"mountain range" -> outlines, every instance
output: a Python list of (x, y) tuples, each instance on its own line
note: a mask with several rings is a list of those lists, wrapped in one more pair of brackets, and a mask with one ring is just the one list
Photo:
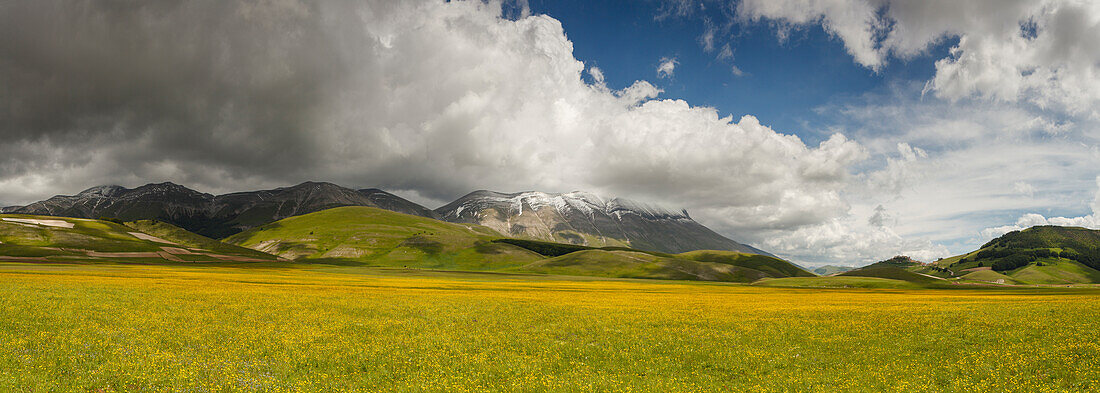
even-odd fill
[(282, 219), (344, 206), (365, 206), (455, 223), (483, 225), (511, 237), (567, 243), (594, 247), (621, 246), (650, 251), (677, 253), (698, 250), (718, 250), (770, 255), (763, 251), (727, 238), (694, 221), (685, 210), (675, 211), (648, 204), (620, 198), (607, 198), (584, 192), (556, 193), (528, 192), (507, 194), (490, 191), (476, 191), (434, 210), (379, 189), (351, 189), (324, 182), (307, 182), (290, 187), (216, 195), (202, 193), (174, 183), (149, 184), (131, 189), (119, 186), (103, 186), (91, 188), (74, 195), (60, 195), (27, 205), (2, 208), (3, 213), (110, 219), (123, 221), (156, 220), (167, 222), (198, 234), (218, 239)]
[(734, 251), (768, 255), (767, 253), (724, 237), (693, 220), (685, 210), (675, 211), (652, 205), (620, 198), (605, 198), (591, 193), (579, 192), (556, 194), (538, 192), (504, 193), (482, 190), (473, 192), (435, 210), (443, 220), (459, 223), (472, 223), (487, 226), (509, 236), (592, 246), (627, 246), (639, 249), (675, 253), (706, 249)]
[(172, 183), (146, 184), (132, 189), (116, 186), (103, 186), (91, 188), (71, 196), (60, 195), (24, 206), (4, 208), (4, 213), (43, 215), (83, 218), (106, 218), (128, 221), (154, 219), (170, 223), (199, 234), (213, 238), (222, 238), (247, 229), (284, 218), (342, 206), (370, 206), (408, 214), (435, 217), (431, 210), (379, 189), (352, 190), (328, 183), (308, 182), (291, 187), (216, 195), (203, 193)]

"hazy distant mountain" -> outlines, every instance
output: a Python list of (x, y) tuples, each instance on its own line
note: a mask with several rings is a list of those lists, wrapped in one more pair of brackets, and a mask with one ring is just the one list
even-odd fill
[(369, 206), (409, 214), (435, 218), (435, 214), (425, 207), (378, 189), (353, 190), (328, 183), (307, 182), (295, 186), (257, 191), (215, 195), (201, 193), (173, 183), (149, 184), (132, 189), (116, 186), (94, 187), (72, 196), (61, 195), (25, 206), (12, 208), (5, 212), (14, 213), (90, 218), (115, 218), (125, 220), (154, 219), (168, 222), (205, 236), (220, 238), (260, 225), (284, 218), (342, 206)]
[(827, 265), (815, 268), (812, 271), (816, 274), (823, 276), (825, 276), (842, 273), (852, 270), (857, 268), (850, 266)]
[(770, 255), (762, 251), (724, 237), (691, 219), (686, 211), (674, 211), (651, 205), (619, 198), (607, 199), (590, 193), (578, 192), (559, 194), (528, 192), (508, 194), (482, 190), (474, 192), (435, 210), (443, 220), (462, 223), (474, 223), (486, 226), (508, 235), (523, 238), (596, 246), (628, 246), (637, 249), (675, 253), (697, 250), (725, 250)]
[(900, 267), (904, 268), (909, 267), (922, 265), (923, 264), (919, 261), (914, 260), (908, 256), (898, 255), (886, 260), (881, 261), (865, 266), (866, 267), (880, 267), (887, 266)]

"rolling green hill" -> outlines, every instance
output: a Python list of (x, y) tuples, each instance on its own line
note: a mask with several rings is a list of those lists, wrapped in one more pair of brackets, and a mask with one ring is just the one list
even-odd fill
[[(1007, 278), (1004, 283), (1056, 285), (1100, 283), (1100, 231), (1074, 227), (1038, 226), (1019, 231), (1014, 231), (992, 240), (973, 252), (937, 261), (932, 268), (953, 277), (964, 277), (981, 270), (987, 270)], [(1005, 279), (992, 276), (988, 278)], [(989, 276), (990, 272), (981, 274)]]
[(489, 228), (474, 224), (457, 224), (367, 207), (342, 207), (289, 218), (249, 230), (225, 239), (229, 243), (262, 251), (303, 262), (334, 263), (354, 263), (366, 265), (455, 270), (493, 270), (560, 275), (749, 282), (768, 277), (813, 276), (788, 262), (769, 256), (723, 251), (698, 251), (679, 254), (670, 254), (617, 247), (596, 248), (570, 244), (507, 238)]
[(473, 224), (457, 224), (370, 207), (341, 207), (284, 219), (225, 238), (225, 242), (305, 262), (350, 262), (379, 266), (398, 266), (458, 270), (491, 270), (521, 266), (543, 258), (541, 255), (513, 245), (491, 242), (502, 236), (489, 228)]
[(759, 271), (726, 264), (695, 261), (677, 258), (658, 256), (643, 252), (633, 251), (610, 251), (597, 249), (577, 251), (560, 256), (537, 261), (517, 269), (521, 271), (547, 274), (610, 277), (716, 281), (739, 282), (750, 282), (769, 276)]
[(932, 284), (942, 280), (919, 274), (901, 267), (884, 265), (877, 265), (873, 264), (863, 268), (857, 269), (839, 274), (838, 276), (851, 277), (871, 277), (888, 279), (904, 281), (922, 285)]
[(1021, 284), (1021, 282), (1005, 275), (991, 270), (992, 269), (986, 269), (984, 270), (977, 270), (969, 272), (962, 276), (962, 279), (966, 280), (977, 281), (995, 284), (1003, 284), (1014, 285)]
[(622, 247), (594, 247), (520, 239), (504, 238), (493, 241), (519, 246), (554, 259), (534, 263), (523, 268), (532, 271), (555, 274), (574, 274), (613, 277), (668, 278), (717, 281), (750, 282), (764, 278), (795, 277), (810, 277), (814, 275), (786, 261), (770, 256), (729, 251), (704, 250), (673, 254), (639, 250)]
[(251, 262), (276, 260), (274, 256), (225, 244), (209, 239), (202, 238), (179, 229), (161, 226), (155, 231), (151, 225), (129, 227), (115, 222), (87, 219), (5, 214), (0, 216), (0, 261), (55, 262), (75, 261), (96, 262)]
[(123, 223), (124, 225), (137, 231), (184, 246), (191, 248), (205, 249), (217, 253), (272, 260), (277, 258), (272, 255), (251, 249), (230, 244), (209, 238), (186, 230), (171, 224), (155, 220), (141, 220)]
[(922, 265), (920, 262), (914, 260), (907, 256), (901, 256), (899, 255), (886, 260), (880, 261), (864, 267), (862, 268), (875, 267), (890, 267), (909, 268)]
[(859, 268), (854, 268), (827, 276), (813, 277), (800, 276), (791, 278), (763, 280), (754, 284), (766, 286), (799, 287), (844, 288), (912, 288), (941, 287), (949, 282), (923, 272), (924, 265), (905, 256), (897, 256)]
[[(529, 264), (517, 269), (521, 271), (550, 274), (567, 275), (583, 275), (607, 277), (672, 279), (737, 282), (747, 283), (766, 278), (789, 277), (785, 272), (791, 266), (788, 262), (765, 256), (733, 252), (715, 251), (704, 254), (695, 253), (665, 254), (626, 249), (588, 249), (568, 253)], [(811, 275), (804, 271), (795, 274)]]
[(777, 278), (782, 277), (814, 277), (815, 275), (787, 261), (777, 258), (764, 255), (725, 251), (699, 250), (677, 254), (677, 257), (702, 262), (726, 264), (760, 271), (771, 277)]
[(771, 279), (765, 279), (752, 283), (757, 286), (778, 287), (807, 288), (857, 288), (880, 289), (914, 289), (925, 287), (919, 284), (905, 281), (874, 277), (842, 276), (821, 277), (798, 277)]

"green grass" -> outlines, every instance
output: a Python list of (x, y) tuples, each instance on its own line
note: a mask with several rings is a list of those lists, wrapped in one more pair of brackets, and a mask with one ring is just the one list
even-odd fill
[(517, 267), (543, 258), (538, 254), (513, 245), (490, 243), (502, 235), (488, 228), (472, 224), (456, 224), (369, 207), (341, 207), (285, 219), (258, 227), (227, 238), (226, 242), (306, 262), (355, 262), (367, 265), (462, 270), (487, 270)]
[(1039, 266), (1035, 264), (1010, 272), (1012, 278), (1030, 284), (1047, 284), (1056, 285), (1073, 284), (1096, 283), (1100, 282), (1100, 272), (1076, 262), (1062, 259), (1045, 259), (1041, 261), (1044, 266)]
[(992, 283), (1000, 283), (1010, 285), (1015, 285), (1024, 284), (1022, 282), (1003, 274), (990, 270), (977, 270), (979, 271), (968, 272), (962, 276), (962, 279)]
[(844, 276), (830, 276), (828, 277), (798, 277), (771, 279), (764, 279), (754, 283), (752, 285), (770, 287), (811, 288), (865, 288), (884, 289), (888, 288), (905, 289), (914, 289), (925, 287), (919, 284), (900, 280), (872, 277)]
[(838, 276), (871, 277), (888, 279), (904, 281), (922, 285), (927, 285), (937, 283), (943, 281), (937, 279), (921, 275), (899, 267), (883, 265), (874, 265), (850, 271), (839, 274)]
[(343, 207), (285, 219), (229, 237), (227, 242), (275, 254), (304, 263), (351, 264), (428, 269), (463, 270), (490, 270), (546, 274), (630, 278), (678, 279), (749, 282), (765, 277), (784, 277), (790, 275), (813, 275), (783, 260), (761, 255), (714, 251), (685, 253), (677, 255), (637, 250), (615, 246), (596, 248), (570, 244), (507, 238), (488, 228), (470, 224), (455, 224), (368, 207)]
[[(1023, 260), (1026, 265), (999, 272), (1020, 283), (1051, 285), (1086, 284), (1100, 283), (1100, 264), (1100, 231), (1074, 227), (1038, 226), (1019, 231), (1014, 231), (992, 240), (973, 252), (937, 261), (936, 266), (949, 269), (956, 276), (966, 275), (965, 270), (977, 267), (996, 267), (995, 262), (1005, 264), (1015, 258), (1030, 257), (1031, 261)], [(938, 275), (946, 275), (942, 273), (928, 273)], [(1003, 265), (998, 269), (1006, 269)]]
[[(1095, 391), (1100, 388), (1100, 292), (1082, 289), (955, 290), (778, 288), (675, 281), (610, 280), (352, 267), (176, 266), (0, 264), (0, 392), (63, 392), (418, 391), (547, 391), (966, 392)], [(780, 278), (767, 282), (827, 281), (831, 278)], [(845, 277), (851, 283), (883, 281), (871, 278)]]
[(167, 223), (155, 220), (137, 220), (123, 224), (135, 231), (145, 233), (186, 247), (197, 248), (211, 251), (215, 253), (261, 259), (274, 260), (276, 256), (223, 242), (205, 237)]
[(83, 219), (4, 214), (0, 218), (38, 219), (61, 220), (74, 224), (73, 228), (54, 227), (35, 225), (26, 225), (0, 220), (0, 255), (18, 256), (19, 253), (25, 256), (73, 255), (77, 253), (57, 249), (92, 250), (103, 252), (145, 252), (161, 250), (156, 244), (138, 239), (126, 233), (134, 230), (115, 223), (103, 221)]
[(675, 255), (680, 258), (704, 262), (709, 262), (725, 264), (747, 268), (763, 272), (772, 277), (814, 277), (815, 275), (789, 262), (769, 256), (728, 251), (698, 250)]
[(514, 270), (544, 274), (651, 279), (721, 281), (734, 282), (751, 282), (768, 276), (762, 272), (733, 265), (710, 262), (702, 262), (677, 258), (658, 256), (643, 252), (629, 251), (583, 250), (531, 263)]
[[(125, 226), (114, 222), (97, 220), (25, 215), (0, 215), (0, 217), (47, 220), (59, 220), (74, 224), (73, 228), (18, 223), (0, 220), (0, 257), (34, 258), (44, 262), (78, 261), (111, 263), (115, 262), (136, 263), (180, 263), (155, 256), (90, 256), (90, 252), (109, 253), (146, 253), (163, 251), (162, 247), (195, 248), (197, 254), (181, 254), (174, 257), (185, 262), (223, 262), (225, 260), (197, 253), (207, 252), (234, 257), (274, 260), (274, 256), (212, 240), (167, 224), (149, 221), (128, 223), (132, 226)], [(131, 232), (148, 234), (176, 244), (161, 243), (136, 237)]]
[(837, 274), (845, 272), (854, 269), (853, 267), (847, 266), (826, 265), (813, 269), (813, 273), (821, 276), (825, 276)]
[(591, 247), (573, 244), (550, 242), (522, 239), (506, 238), (492, 240), (496, 243), (508, 244), (526, 249), (547, 257), (556, 257), (579, 251), (588, 250), (597, 250), (597, 247)]

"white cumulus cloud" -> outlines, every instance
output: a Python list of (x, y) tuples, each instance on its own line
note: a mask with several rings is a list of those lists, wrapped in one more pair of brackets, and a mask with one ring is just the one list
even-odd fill
[[(323, 180), (351, 186), (374, 186), (418, 196), (420, 200), (447, 201), (475, 189), (569, 191), (578, 189), (684, 207), (705, 224), (735, 235), (760, 231), (783, 233), (834, 221), (850, 210), (841, 191), (852, 177), (849, 168), (867, 157), (865, 147), (838, 133), (813, 144), (770, 128), (751, 115), (734, 117), (683, 101), (658, 98), (662, 92), (647, 80), (609, 88), (600, 69), (577, 60), (560, 22), (547, 15), (507, 14), (500, 3), (475, 1), (418, 1), (317, 2), (292, 0), (279, 2), (216, 1), (154, 4), (142, 9), (109, 6), (97, 1), (39, 1), (5, 5), (0, 17), (0, 134), (0, 199), (22, 203), (101, 184), (173, 180), (211, 193), (284, 185), (306, 180)], [(658, 77), (673, 76), (677, 60), (664, 58)]]
[(656, 70), (658, 78), (670, 78), (674, 75), (675, 69), (679, 63), (676, 58), (670, 58), (666, 57), (662, 58)]
[(1035, 213), (1028, 213), (1023, 215), (1017, 220), (1015, 224), (1009, 225), (986, 228), (981, 233), (984, 240), (992, 239), (1011, 231), (1020, 230), (1034, 226), (1045, 225), (1082, 227), (1092, 229), (1100, 229), (1100, 175), (1096, 179), (1097, 192), (1091, 205), (1091, 214), (1075, 217), (1044, 217), (1043, 215)]
[(904, 59), (923, 54), (932, 46), (951, 39), (959, 40), (951, 49), (950, 56), (936, 61), (936, 74), (926, 88), (942, 98), (956, 100), (973, 97), (1009, 102), (1022, 102), (1071, 114), (1098, 117), (1100, 98), (1100, 40), (1100, 2), (1083, 0), (746, 0), (737, 5), (738, 15), (747, 20), (769, 20), (779, 24), (781, 37), (787, 29), (810, 25), (819, 25), (842, 41), (856, 62), (874, 70), (880, 70), (893, 56)]

